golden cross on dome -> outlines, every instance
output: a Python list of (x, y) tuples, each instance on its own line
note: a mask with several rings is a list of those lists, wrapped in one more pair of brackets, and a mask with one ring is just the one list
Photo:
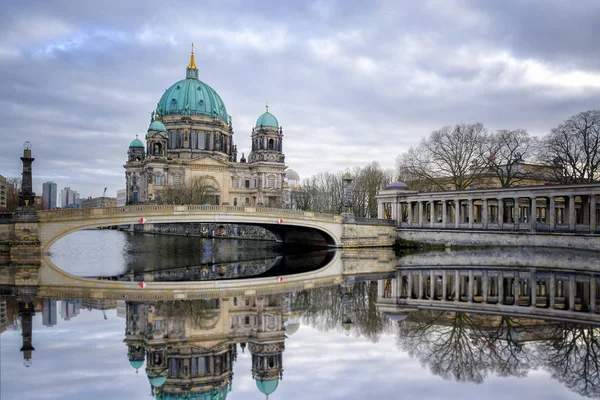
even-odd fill
[(190, 60), (190, 64), (188, 65), (188, 69), (197, 69), (194, 58), (194, 52), (193, 47), (194, 49), (194, 44), (192, 41), (192, 50)]
[(269, 107), (268, 102), (267, 100), (266, 107), (266, 112), (268, 112)]
[(192, 55), (194, 51), (194, 44), (193, 41), (191, 45), (192, 49)]

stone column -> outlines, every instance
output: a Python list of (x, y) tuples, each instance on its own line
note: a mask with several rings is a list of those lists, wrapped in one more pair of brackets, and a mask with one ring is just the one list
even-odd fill
[(489, 221), (488, 201), (488, 199), (487, 198), (483, 199), (482, 219), (483, 229), (487, 229)]
[(483, 302), (485, 305), (488, 301), (488, 297), (489, 289), (488, 284), (489, 286), (488, 271), (486, 270), (483, 271), (482, 282), (483, 298)]
[(530, 290), (530, 306), (532, 307), (536, 307), (537, 299), (537, 281), (535, 268), (530, 271), (530, 278), (529, 282)]
[(444, 268), (444, 270), (442, 270), (442, 301), (446, 301), (447, 297), (447, 272)]
[(435, 210), (435, 203), (432, 199), (429, 203), (430, 205), (430, 227), (433, 228), (434, 226), (434, 222), (436, 221)]
[(443, 228), (446, 228), (447, 226), (447, 217), (448, 219), (447, 206), (448, 204), (447, 200), (443, 200), (442, 203), (442, 224)]
[(529, 215), (530, 231), (534, 233), (537, 229), (537, 216), (536, 218), (537, 210), (537, 199), (535, 196), (531, 196), (533, 197), (530, 197), (530, 217)]
[(589, 289), (590, 297), (590, 312), (592, 313), (596, 313), (596, 299), (597, 283), (597, 279), (595, 275), (590, 276), (590, 291)]
[(433, 270), (431, 270), (430, 273), (430, 300), (435, 300), (435, 288), (436, 284)]
[(514, 198), (513, 201), (514, 202), (513, 217), (514, 221), (513, 221), (515, 229), (518, 229), (519, 219), (519, 198)]
[(498, 198), (498, 211), (497, 222), (500, 229), (502, 229), (503, 225), (504, 213), (504, 203), (502, 198)]
[(472, 198), (468, 200), (469, 214), (469, 224), (468, 222), (469, 229), (472, 229), (473, 227), (474, 215), (474, 201)]
[(455, 300), (453, 301), (460, 301), (460, 280), (459, 269), (455, 270)]
[(410, 202), (407, 202), (407, 214), (408, 223), (409, 227), (412, 226), (413, 214), (412, 206), (412, 202), (408, 201)]
[(569, 221), (569, 229), (573, 231), (575, 228), (576, 217), (575, 208), (575, 196), (571, 194), (568, 198), (569, 216), (568, 215)]
[(503, 304), (504, 298), (504, 282), (503, 273), (501, 272), (499, 272), (497, 280), (498, 280), (498, 304)]
[(468, 277), (469, 280), (468, 285), (468, 301), (469, 303), (473, 302), (474, 292), (474, 278), (473, 271), (471, 270), (469, 270)]
[(419, 227), (423, 227), (423, 203), (422, 201), (418, 201), (418, 209), (419, 217), (418, 219)]
[(549, 223), (549, 228), (550, 232), (555, 230), (556, 220), (556, 214), (555, 197), (550, 195), (549, 200), (549, 207), (548, 211)]
[(551, 309), (555, 308), (556, 296), (556, 281), (555, 274), (551, 272), (550, 278), (549, 287), (549, 308)]
[(513, 304), (518, 306), (519, 304), (519, 282), (520, 280), (518, 276), (518, 272), (515, 272), (515, 274), (513, 284)]
[(411, 271), (408, 271), (407, 280), (407, 288), (408, 296), (406, 296), (410, 299), (412, 299), (412, 295), (413, 287), (412, 289), (413, 284), (412, 273)]
[(568, 309), (572, 311), (574, 311), (575, 307), (575, 299), (576, 287), (575, 276), (570, 274), (569, 279), (569, 300)]
[(460, 218), (460, 200), (456, 199), (455, 202), (455, 228), (457, 229), (459, 228)]
[(594, 233), (596, 231), (597, 227), (597, 223), (596, 204), (596, 194), (591, 194), (590, 197), (590, 228), (590, 232)]
[(422, 299), (423, 297), (423, 273), (420, 269), (418, 272), (418, 286), (419, 284), (418, 291), (418, 299)]

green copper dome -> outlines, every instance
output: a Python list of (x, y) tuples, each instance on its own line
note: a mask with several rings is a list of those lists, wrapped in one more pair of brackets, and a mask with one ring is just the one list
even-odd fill
[(155, 131), (165, 132), (167, 131), (165, 126), (162, 122), (158, 120), (153, 120), (148, 129), (148, 131), (154, 130)]
[(205, 392), (200, 393), (196, 392), (171, 393), (159, 392), (156, 396), (156, 400), (224, 400), (227, 398), (228, 388), (227, 386), (219, 389), (215, 389)]
[(278, 128), (279, 126), (278, 121), (275, 116), (267, 111), (258, 118), (256, 123), (256, 127), (265, 126), (275, 127)]
[(129, 148), (143, 148), (145, 147), (142, 141), (140, 141), (136, 136), (136, 139), (135, 139), (130, 143)]
[(166, 376), (159, 376), (157, 377), (149, 378), (149, 380), (152, 386), (156, 388), (162, 386), (165, 382), (167, 378)]
[(272, 380), (266, 380), (264, 381), (256, 380), (256, 385), (257, 387), (263, 394), (268, 395), (272, 394), (276, 389), (277, 389), (279, 381), (278, 379), (274, 379)]
[(130, 361), (130, 365), (135, 369), (137, 370), (141, 368), (143, 366), (144, 362), (144, 361), (137, 360), (135, 361)]
[(189, 77), (175, 83), (165, 91), (158, 104), (157, 111), (160, 115), (204, 115), (219, 119), (227, 123), (229, 122), (229, 117), (225, 106), (222, 100), (215, 90), (206, 84), (194, 77)]

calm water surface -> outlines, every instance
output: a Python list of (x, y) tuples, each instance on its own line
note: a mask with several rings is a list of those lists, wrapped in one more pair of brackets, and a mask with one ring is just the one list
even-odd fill
[[(268, 399), (495, 399), (520, 398), (575, 399), (600, 397), (600, 330), (596, 327), (566, 322), (546, 321), (502, 315), (413, 310), (398, 321), (377, 311), (378, 281), (369, 279), (348, 284), (282, 294), (187, 301), (131, 302), (108, 300), (46, 299), (11, 295), (15, 288), (4, 288), (3, 304), (6, 308), (7, 328), (0, 336), (0, 399), (121, 399), (142, 398), (175, 399), (264, 399), (268, 393)], [(135, 235), (112, 231), (85, 231), (65, 237), (53, 247), (53, 262), (71, 273), (86, 276), (120, 276), (189, 277), (190, 270), (226, 266), (225, 278), (241, 278), (227, 275), (234, 266), (253, 265), (260, 274), (283, 265), (303, 271), (300, 253), (290, 254), (267, 243)], [(328, 259), (327, 252), (306, 257), (310, 269), (317, 268)], [(26, 351), (29, 339), (35, 350)]]

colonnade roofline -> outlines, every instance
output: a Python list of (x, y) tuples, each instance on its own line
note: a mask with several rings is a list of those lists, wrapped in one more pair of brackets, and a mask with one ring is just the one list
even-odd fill
[[(381, 190), (376, 197), (379, 198), (384, 198), (388, 197), (392, 194), (406, 198), (411, 197), (418, 197), (422, 199), (433, 197), (441, 197), (456, 198), (464, 195), (468, 197), (474, 197), (474, 195), (481, 194), (495, 195), (499, 193), (506, 193), (506, 197), (511, 197), (513, 193), (520, 193), (541, 192), (545, 194), (548, 192), (559, 192), (567, 195), (570, 193), (578, 193), (587, 194), (591, 191), (600, 195), (600, 182), (596, 183), (570, 184), (560, 184), (540, 185), (509, 187), (504, 187), (480, 189), (453, 190), (429, 192), (423, 192), (400, 190)], [(561, 196), (559, 194), (554, 196)]]

